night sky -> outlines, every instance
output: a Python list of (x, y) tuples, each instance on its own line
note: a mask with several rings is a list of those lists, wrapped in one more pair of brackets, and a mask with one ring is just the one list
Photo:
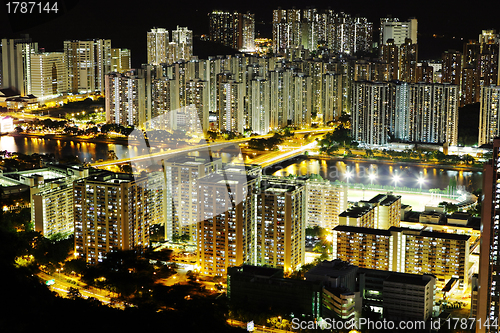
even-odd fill
[[(146, 60), (146, 32), (153, 27), (162, 27), (170, 30), (175, 29), (177, 25), (187, 27), (193, 31), (195, 36), (208, 33), (208, 13), (213, 9), (249, 11), (256, 15), (256, 31), (265, 37), (271, 37), (272, 10), (279, 8), (299, 8), (314, 7), (318, 9), (330, 8), (336, 11), (344, 11), (352, 15), (365, 16), (378, 28), (379, 18), (390, 15), (404, 21), (410, 17), (417, 17), (419, 25), (419, 59), (436, 58), (445, 50), (452, 48), (462, 50), (462, 40), (476, 39), (482, 29), (493, 29), (500, 30), (500, 0), (471, 1), (465, 6), (457, 1), (405, 1), (401, 0), (379, 1), (261, 1), (214, 2), (184, 1), (135, 1), (136, 5), (127, 5), (124, 1), (88, 0), (58, 1), (60, 11), (60, 15), (48, 14), (34, 15), (26, 14), (8, 15), (4, 0), (0, 13), (0, 27), (3, 37), (12, 37), (20, 33), (27, 33), (47, 51), (61, 51), (65, 39), (111, 38), (113, 47), (128, 48), (132, 50), (132, 66), (137, 67)], [(378, 42), (378, 29), (373, 38)], [(433, 38), (433, 33), (443, 37)], [(194, 54), (197, 54), (195, 42)]]

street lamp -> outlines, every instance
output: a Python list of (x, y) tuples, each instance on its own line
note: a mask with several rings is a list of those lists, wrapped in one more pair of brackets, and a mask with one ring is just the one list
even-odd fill
[(418, 184), (419, 182), (420, 188), (420, 192), (422, 192), (422, 186), (425, 182), (426, 181), (422, 174), (422, 172), (420, 172), (420, 174), (417, 180)]
[(373, 182), (377, 177), (376, 173), (370, 173), (368, 177), (369, 177), (371, 184), (372, 186), (373, 184)]
[(353, 176), (351, 171), (349, 170), (349, 166), (346, 167), (346, 173), (345, 171), (344, 177), (346, 178), (347, 182), (348, 185), (349, 183), (349, 179)]
[(401, 179), (399, 175), (396, 172), (396, 174), (394, 174), (393, 178), (394, 184), (395, 190), (397, 186), (397, 184), (400, 180)]

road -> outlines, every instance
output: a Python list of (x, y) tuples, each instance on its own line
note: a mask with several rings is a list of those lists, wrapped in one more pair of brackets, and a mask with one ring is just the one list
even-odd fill
[[(269, 333), (269, 332), (273, 333), (277, 333), (294, 332), (289, 330), (284, 330), (276, 328), (272, 328), (260, 325), (258, 325), (254, 324), (254, 328), (253, 332), (262, 333)], [(246, 329), (247, 327), (247, 323), (241, 321), (230, 319), (228, 319), (227, 322), (230, 325), (234, 327), (238, 327)]]
[(67, 282), (67, 279), (75, 280), (63, 274), (54, 273), (56, 274), (51, 275), (41, 272), (38, 275), (41, 279), (45, 281), (54, 279), (55, 283), (48, 287), (52, 290), (56, 292), (63, 297), (67, 297), (67, 295), (69, 288), (74, 288), (78, 289), (81, 294), (84, 298), (89, 298), (93, 297), (104, 303), (108, 305), (113, 305), (120, 308), (124, 308), (124, 303), (111, 303), (111, 293), (107, 292), (103, 292), (97, 289), (93, 288), (92, 290), (83, 288), (81, 286)]
[[(155, 153), (151, 153), (134, 157), (110, 161), (98, 162), (92, 164), (93, 167), (103, 167), (125, 163), (134, 162), (134, 163), (151, 161), (152, 164), (157, 161), (182, 153), (187, 154), (187, 153), (202, 150), (217, 150), (229, 145), (234, 145), (247, 142), (253, 139), (268, 138), (272, 136), (270, 133), (265, 135), (257, 136), (224, 141), (198, 145), (176, 149)], [(290, 152), (286, 152), (280, 157), (273, 157), (272, 160), (266, 160), (263, 162), (265, 166), (290, 158), (293, 154), (297, 155), (304, 151), (313, 147), (312, 144), (317, 144), (314, 142), (308, 145), (297, 148)], [(331, 131), (334, 129), (332, 128), (326, 128), (328, 129), (308, 130), (300, 130), (293, 132), (296, 134), (318, 134)], [(144, 140), (143, 145), (145, 147), (149, 147)]]

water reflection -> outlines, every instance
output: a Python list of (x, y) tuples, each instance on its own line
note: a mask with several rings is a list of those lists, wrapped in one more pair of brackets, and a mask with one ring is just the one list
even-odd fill
[(478, 171), (462, 171), (414, 165), (391, 165), (380, 162), (376, 163), (368, 162), (347, 162), (335, 160), (321, 160), (310, 158), (299, 162), (288, 165), (272, 173), (279, 176), (296, 175), (319, 174), (324, 178), (333, 181), (337, 180), (346, 182), (346, 175), (348, 172), (353, 174), (349, 179), (350, 183), (389, 185), (394, 185), (396, 181), (398, 187), (406, 187), (427, 189), (436, 188), (444, 189), (451, 184), (457, 183), (456, 185), (470, 191), (476, 190), (482, 188), (482, 172)]
[[(12, 152), (17, 152), (25, 154), (54, 154), (57, 160), (67, 156), (77, 156), (83, 162), (89, 162), (96, 161), (100, 159), (104, 160), (108, 159), (108, 151), (114, 150), (118, 158), (125, 158), (129, 157), (129, 150), (127, 145), (102, 143), (81, 142), (74, 140), (69, 141), (57, 139), (17, 137), (5, 136), (0, 136), (0, 150), (6, 150)], [(135, 156), (147, 153), (146, 149), (138, 149), (135, 147), (130, 155)]]

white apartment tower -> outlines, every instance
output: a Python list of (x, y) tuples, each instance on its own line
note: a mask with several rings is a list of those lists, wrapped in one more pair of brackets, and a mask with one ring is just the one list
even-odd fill
[(24, 35), (21, 39), (2, 39), (2, 88), (12, 88), (20, 93), (21, 96), (32, 94), (31, 87), (31, 59), (33, 54), (38, 52), (38, 43), (32, 42), (28, 35)]
[(306, 201), (305, 187), (301, 184), (291, 185), (284, 183), (279, 184), (275, 183), (269, 183), (262, 181), (260, 188), (260, 192), (257, 196), (257, 218), (255, 222), (255, 237), (256, 245), (254, 255), (255, 253), (256, 264), (283, 268), (285, 272), (289, 273), (294, 271), (302, 265), (305, 261), (305, 225), (306, 215), (305, 211)]
[(352, 118), (352, 131), (354, 140), (365, 143), (369, 145), (383, 145), (387, 143), (389, 132), (389, 121), (393, 105), (394, 95), (394, 91), (393, 87), (390, 83), (368, 82), (353, 82)]
[(36, 53), (31, 55), (31, 92), (40, 100), (48, 99), (54, 97), (59, 96), (67, 92), (68, 88), (68, 73), (64, 61), (64, 53), (51, 52), (53, 53)]
[(147, 34), (147, 42), (148, 54), (147, 58), (148, 64), (158, 65), (167, 62), (167, 52), (169, 41), (169, 33), (167, 29), (161, 28), (154, 28), (149, 32)]
[(247, 261), (253, 249), (251, 240), (255, 217), (255, 194), (256, 178), (240, 172), (223, 171), (211, 174), (198, 180), (198, 237), (197, 241), (198, 249), (198, 264), (203, 275), (216, 276), (226, 276), (228, 267), (240, 265)]
[(106, 75), (105, 101), (106, 121), (111, 123), (120, 124), (124, 126), (141, 126), (146, 122), (145, 105), (145, 96), (144, 77), (133, 72), (128, 72), (123, 74), (117, 73), (111, 73)]
[(380, 28), (381, 41), (381, 45), (385, 45), (389, 39), (393, 39), (395, 45), (400, 46), (404, 44), (406, 38), (410, 38), (413, 44), (417, 44), (417, 40), (418, 22), (416, 18), (411, 18), (407, 21), (402, 22), (395, 18), (382, 18)]
[(164, 177), (161, 173), (154, 174), (144, 177), (135, 178), (130, 174), (119, 174), (104, 172), (75, 182), (73, 186), (74, 200), (75, 244), (75, 258), (82, 258), (90, 264), (95, 264), (105, 259), (108, 252), (133, 249), (135, 247), (149, 247), (149, 227), (152, 221), (157, 220), (153, 217), (160, 209), (155, 206), (164, 207), (160, 196), (151, 200), (151, 191), (157, 191), (156, 187), (152, 188), (148, 187), (154, 182), (149, 181), (148, 177)]
[(483, 86), (481, 89), (480, 109), (478, 146), (485, 144), (490, 144), (493, 142), (494, 138), (500, 136), (500, 122), (499, 118), (500, 104), (500, 86)]
[(66, 66), (68, 69), (68, 89), (70, 93), (77, 94), (82, 94), (98, 92), (103, 92), (105, 89), (105, 75), (111, 71), (111, 64), (112, 60), (111, 51), (111, 40), (107, 39), (96, 39), (92, 40), (84, 40), (64, 41), (64, 51)]
[(177, 26), (177, 29), (172, 31), (172, 41), (175, 45), (175, 52), (171, 53), (169, 52), (168, 58), (172, 60), (168, 62), (172, 63), (181, 60), (188, 61), (192, 59), (193, 53), (193, 37), (192, 30), (189, 30), (185, 27), (181, 27)]

